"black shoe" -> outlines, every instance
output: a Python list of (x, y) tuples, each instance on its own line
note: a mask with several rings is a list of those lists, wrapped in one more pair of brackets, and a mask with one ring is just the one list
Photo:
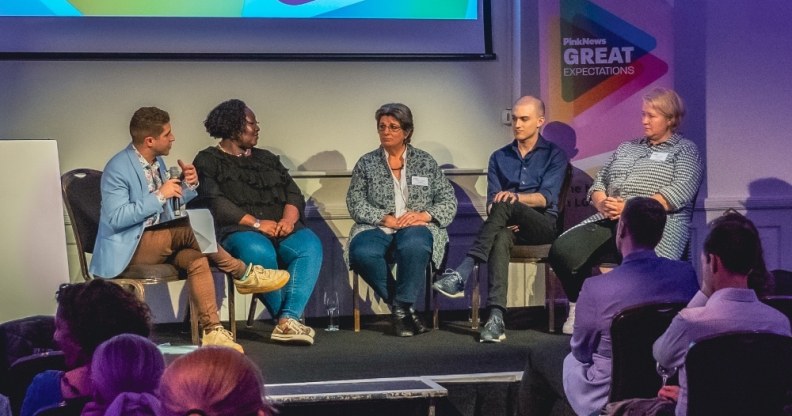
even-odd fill
[(394, 335), (398, 337), (410, 337), (414, 335), (412, 328), (411, 318), (408, 311), (401, 306), (393, 304), (391, 315)]
[(492, 314), (480, 332), (480, 342), (485, 343), (493, 343), (500, 342), (506, 339), (505, 330), (505, 325), (501, 315), (499, 314)]
[(432, 330), (425, 326), (421, 319), (419, 314), (412, 308), (409, 308), (409, 312), (410, 312), (413, 330), (415, 335), (423, 334)]

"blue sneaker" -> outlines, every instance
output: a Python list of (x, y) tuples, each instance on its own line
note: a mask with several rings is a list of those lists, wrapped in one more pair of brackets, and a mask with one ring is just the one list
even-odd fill
[(505, 323), (500, 315), (491, 315), (490, 317), (480, 332), (480, 343), (498, 343), (506, 339), (505, 330)]
[(464, 297), (465, 281), (460, 275), (459, 273), (451, 269), (446, 269), (442, 277), (432, 284), (433, 289), (450, 298), (459, 298)]

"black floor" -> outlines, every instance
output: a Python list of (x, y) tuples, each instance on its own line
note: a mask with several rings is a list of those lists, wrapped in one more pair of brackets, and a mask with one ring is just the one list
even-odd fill
[[(542, 308), (530, 308), (519, 311), (511, 311), (507, 318), (507, 338), (504, 342), (486, 344), (478, 342), (478, 332), (471, 330), (467, 321), (454, 321), (443, 323), (440, 329), (414, 337), (400, 338), (388, 334), (390, 326), (385, 317), (368, 317), (359, 333), (352, 332), (350, 319), (342, 319), (340, 332), (327, 332), (322, 329), (327, 324), (321, 320), (306, 322), (317, 330), (314, 346), (286, 345), (269, 340), (273, 327), (270, 322), (256, 321), (251, 329), (246, 327), (244, 322), (238, 322), (238, 341), (244, 348), (247, 355), (261, 367), (267, 384), (437, 375), (512, 372), (524, 370), (527, 346), (541, 342), (542, 337), (564, 335), (547, 335), (546, 319)], [(190, 341), (188, 329), (181, 325), (158, 325), (153, 335), (154, 340), (159, 343), (169, 342), (173, 345), (188, 345)], [(452, 318), (460, 316), (451, 312), (445, 314)]]

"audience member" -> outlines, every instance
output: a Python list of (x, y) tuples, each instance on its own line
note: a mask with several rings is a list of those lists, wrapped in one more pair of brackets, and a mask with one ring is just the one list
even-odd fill
[[(690, 263), (658, 257), (654, 249), (661, 239), (667, 216), (663, 206), (653, 198), (635, 197), (627, 201), (616, 230), (616, 245), (624, 258), (623, 264), (608, 273), (583, 283), (578, 307), (583, 311), (570, 341), (571, 350), (562, 363), (551, 357), (561, 357), (557, 352), (534, 348), (530, 349), (520, 391), (520, 409), (522, 415), (546, 415), (556, 400), (566, 399), (577, 414), (588, 415), (606, 405), (611, 383), (611, 355), (612, 351), (610, 329), (613, 318), (621, 310), (644, 303), (688, 300), (699, 290), (696, 275)], [(555, 348), (566, 348), (562, 343)]]
[[(200, 324), (204, 331), (201, 344), (230, 346), (242, 352), (242, 347), (234, 342), (232, 334), (223, 328), (219, 319), (214, 280), (212, 276), (207, 258), (201, 251), (188, 221), (172, 221), (177, 217), (171, 203), (174, 198), (188, 201), (195, 197), (198, 184), (198, 174), (194, 166), (179, 161), (183, 179), (169, 177), (163, 156), (168, 155), (175, 137), (172, 132), (169, 113), (154, 107), (145, 107), (137, 110), (130, 121), (131, 143), (108, 162), (101, 178), (102, 203), (99, 227), (90, 267), (91, 274), (107, 278), (118, 277), (129, 265), (170, 263), (187, 273), (187, 286), (196, 307)], [(288, 278), (282, 270), (267, 270), (252, 264), (248, 265), (232, 257), (222, 248), (209, 256), (218, 267), (234, 277), (235, 284), (242, 293), (271, 291), (282, 286)]]
[[(412, 113), (406, 105), (397, 103), (382, 105), (375, 114), (380, 144), (378, 148), (362, 156), (355, 165), (347, 195), (347, 207), (355, 223), (351, 230), (346, 252), (350, 268), (358, 273), (391, 308), (393, 329), (396, 336), (405, 337), (429, 331), (412, 307), (424, 286), (427, 267), (431, 262), (436, 269), (442, 261), (448, 240), (446, 228), (453, 219), (458, 207), (453, 188), (432, 156), (410, 144), (414, 130)], [(397, 269), (395, 282), (390, 267), (394, 262)]]
[(556, 237), (559, 196), (569, 161), (563, 150), (556, 145), (544, 139), (539, 132), (545, 121), (545, 107), (542, 101), (534, 97), (527, 96), (519, 99), (514, 105), (512, 111), (512, 125), (514, 140), (508, 145), (494, 152), (489, 159), (487, 182), (487, 208), (489, 214), (466, 258), (455, 270), (449, 270), (433, 285), (433, 289), (451, 298), (463, 297), (465, 284), (476, 263), (488, 263), (489, 288), (487, 301), (489, 318), (480, 333), (480, 342), (499, 342), (506, 339), (503, 315), (506, 309), (508, 286), (508, 267), (511, 249), (515, 243), (522, 244), (548, 244)]
[(150, 314), (148, 306), (131, 293), (120, 286), (102, 279), (96, 279), (89, 282), (70, 285), (62, 285), (57, 292), (58, 307), (55, 318), (54, 340), (64, 354), (67, 371), (45, 371), (36, 376), (29, 387), (22, 406), (21, 416), (31, 416), (40, 409), (57, 404), (65, 400), (85, 400), (91, 398), (93, 394), (89, 374), (91, 361), (95, 350), (103, 342), (119, 334), (129, 333), (147, 337), (150, 332)]
[(200, 349), (178, 358), (166, 368), (160, 383), (160, 396), (163, 416), (266, 416), (275, 414), (264, 398), (263, 378), (260, 371), (251, 360), (231, 349), (222, 347), (209, 347)]
[(159, 412), (159, 401), (155, 395), (165, 366), (163, 356), (155, 344), (147, 338), (133, 334), (120, 334), (101, 344), (94, 353), (90, 370), (90, 377), (93, 393), (93, 400), (86, 405), (81, 416), (123, 416), (128, 415), (157, 416)]
[(687, 415), (687, 381), (684, 363), (689, 346), (697, 340), (719, 334), (738, 331), (756, 331), (791, 336), (789, 320), (784, 314), (758, 300), (756, 289), (762, 290), (765, 286), (763, 282), (767, 276), (762, 247), (757, 230), (750, 220), (739, 214), (727, 214), (713, 221), (711, 230), (704, 243), (702, 258), (703, 276), (701, 289), (684, 309), (675, 317), (667, 331), (655, 342), (653, 351), (659, 365), (667, 369), (678, 369), (680, 386), (664, 386), (658, 393), (659, 399), (676, 401), (676, 416)]
[(270, 269), (276, 269), (283, 264), (292, 278), (281, 289), (270, 292), (260, 297), (277, 324), (271, 335), (272, 341), (313, 345), (315, 331), (300, 321), (318, 278), (322, 264), (323, 252), (321, 241), (305, 222), (305, 198), (277, 155), (257, 147), (260, 129), (256, 116), (242, 100), (232, 99), (217, 105), (207, 116), (204, 125), (210, 136), (219, 139), (219, 143), (199, 152), (194, 161), (202, 185), (198, 190), (197, 204), (209, 207), (218, 226), (218, 241), (232, 254), (247, 262), (261, 264)]
[(681, 259), (687, 255), (693, 206), (703, 173), (702, 162), (695, 144), (681, 135), (678, 130), (684, 114), (682, 99), (672, 90), (656, 88), (643, 97), (642, 118), (644, 136), (621, 144), (600, 170), (588, 194), (591, 203), (599, 212), (563, 233), (554, 243), (550, 252), (550, 263), (561, 281), (570, 303), (569, 315), (561, 330), (568, 335), (573, 331), (576, 313), (576, 304), (584, 280), (591, 275), (592, 267), (604, 259), (619, 261), (618, 251), (614, 245), (617, 222), (627, 199), (638, 196), (650, 197), (659, 201), (668, 213), (668, 217), (662, 238), (656, 248), (657, 255), (673, 259)]

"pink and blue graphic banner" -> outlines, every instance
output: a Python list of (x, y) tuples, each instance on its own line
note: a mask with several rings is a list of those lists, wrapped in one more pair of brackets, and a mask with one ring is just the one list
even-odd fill
[(568, 124), (576, 134), (578, 152), (575, 161), (612, 152), (619, 143), (641, 135), (640, 117), (642, 96), (650, 89), (659, 86), (673, 89), (673, 75), (669, 63), (673, 61), (672, 1), (662, 0), (625, 1), (621, 0), (544, 0), (539, 3), (540, 13), (540, 75), (542, 88), (541, 95), (546, 98), (551, 120)]
[(306, 0), (105, 0), (3, 0), (0, 4), (0, 16), (36, 16), (67, 17), (90, 16), (117, 17), (227, 17), (276, 18), (330, 18), (369, 19), (438, 19), (475, 20), (478, 16), (478, 9), (476, 0)]

